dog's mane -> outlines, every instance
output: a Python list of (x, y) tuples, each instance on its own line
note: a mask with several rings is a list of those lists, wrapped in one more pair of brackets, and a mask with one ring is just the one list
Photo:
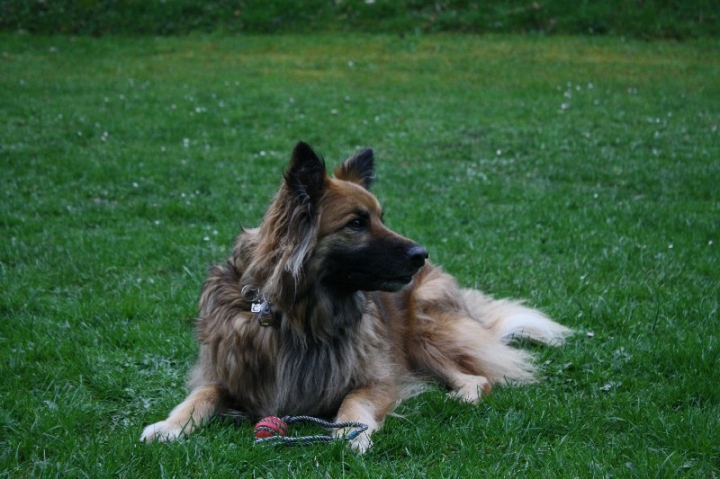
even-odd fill
[(317, 216), (308, 202), (297, 201), (284, 184), (274, 199), (260, 226), (248, 243), (240, 241), (238, 245), (242, 248), (250, 248), (251, 255), (244, 274), (245, 278), (261, 287), (264, 293), (273, 303), (286, 307), (290, 305), (298, 293), (296, 289), (303, 273), (303, 265), (314, 250), (317, 235), (318, 223)]
[(256, 285), (276, 309), (284, 313), (285, 327), (289, 327), (301, 341), (314, 340), (328, 342), (341, 331), (347, 329), (362, 316), (365, 300), (364, 293), (358, 292), (340, 297), (322, 284), (318, 277), (312, 278), (307, 277), (314, 255), (319, 225), (319, 215), (305, 202), (298, 203), (284, 184), (270, 206), (259, 228), (245, 229), (237, 238), (233, 256), (233, 266), (238, 273), (242, 285), (249, 284)]

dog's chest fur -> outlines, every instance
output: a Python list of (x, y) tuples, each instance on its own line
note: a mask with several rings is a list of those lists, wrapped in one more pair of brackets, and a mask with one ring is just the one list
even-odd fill
[[(304, 414), (328, 417), (334, 416), (346, 395), (359, 386), (390, 374), (392, 361), (391, 348), (387, 339), (386, 325), (381, 322), (374, 303), (361, 294), (353, 300), (353, 304), (332, 303), (335, 308), (358, 308), (356, 318), (347, 322), (347, 311), (315, 311), (317, 294), (306, 308), (300, 303), (294, 311), (283, 313), (279, 326), (263, 327), (240, 299), (238, 276), (231, 265), (214, 267), (201, 297), (201, 312), (197, 325), (201, 356), (207, 356), (210, 361), (199, 361), (197, 365), (213, 365), (213, 370), (195, 370), (190, 384), (193, 389), (213, 381), (226, 389), (231, 400), (228, 406), (250, 416)], [(292, 328), (288, 316), (294, 313), (311, 317), (320, 314), (330, 318), (345, 318), (344, 322), (321, 322), (332, 327), (323, 329), (322, 334), (313, 333), (310, 321), (303, 332)], [(206, 307), (211, 314), (201, 314)]]

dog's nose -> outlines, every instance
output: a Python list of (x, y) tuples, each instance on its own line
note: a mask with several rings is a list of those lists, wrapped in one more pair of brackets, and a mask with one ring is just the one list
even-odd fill
[(416, 245), (412, 247), (407, 251), (407, 255), (413, 265), (419, 268), (424, 265), (425, 261), (429, 257), (427, 250), (424, 248)]

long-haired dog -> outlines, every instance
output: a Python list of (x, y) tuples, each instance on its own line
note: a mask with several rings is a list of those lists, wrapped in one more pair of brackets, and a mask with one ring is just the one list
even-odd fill
[(189, 380), (190, 395), (172, 411), (166, 420), (147, 426), (140, 439), (146, 441), (170, 441), (195, 430), (217, 414), (232, 410), (249, 417), (303, 414), (367, 424), (367, 430), (352, 439), (352, 446), (362, 453), (371, 446), (370, 434), (379, 428), (395, 406), (425, 382), (435, 380), (447, 386), (453, 396), (474, 404), (496, 384), (524, 384), (535, 380), (531, 355), (507, 344), (517, 336), (552, 345), (561, 344), (571, 331), (537, 311), (510, 300), (495, 300), (478, 291), (460, 288), (452, 277), (428, 262), (425, 248), (385, 227), (381, 205), (369, 189), (375, 176), (373, 152), (366, 148), (348, 159), (328, 178), (324, 163), (306, 143), (299, 142), (295, 148), (279, 190), (257, 229), (245, 230), (238, 236), (231, 259), (211, 269), (201, 293), (197, 323), (199, 358)]

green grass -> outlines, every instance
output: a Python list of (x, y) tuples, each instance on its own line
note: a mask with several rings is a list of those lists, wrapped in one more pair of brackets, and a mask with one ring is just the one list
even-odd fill
[[(717, 477), (720, 466), (720, 413), (718, 312), (720, 204), (720, 44), (715, 40), (678, 44), (580, 38), (437, 36), (306, 36), (151, 38), (49, 38), (0, 35), (0, 290), (0, 476), (5, 477), (401, 477)], [(136, 442), (144, 425), (162, 419), (184, 395), (183, 379), (196, 355), (191, 323), (206, 267), (225, 258), (240, 225), (256, 225), (278, 183), (291, 149), (298, 139), (309, 141), (333, 164), (360, 146), (375, 146), (379, 178), (375, 188), (390, 226), (428, 247), (432, 258), (467, 284), (497, 295), (523, 298), (579, 332), (563, 349), (534, 348), (545, 381), (526, 388), (499, 388), (477, 408), (447, 400), (439, 388), (406, 403), (375, 438), (376, 448), (360, 459), (341, 444), (279, 449), (253, 446), (251, 426), (218, 421), (182, 442), (147, 446)]]

